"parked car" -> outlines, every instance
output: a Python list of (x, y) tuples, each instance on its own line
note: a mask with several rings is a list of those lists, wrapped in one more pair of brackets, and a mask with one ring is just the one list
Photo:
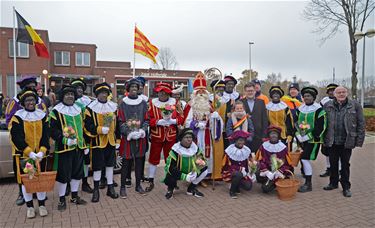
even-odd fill
[(364, 101), (364, 107), (367, 108), (375, 108), (375, 96), (369, 96), (365, 98)]
[(0, 179), (5, 178), (13, 177), (14, 175), (13, 168), (12, 147), (9, 136), (9, 132), (4, 122), (0, 122)]

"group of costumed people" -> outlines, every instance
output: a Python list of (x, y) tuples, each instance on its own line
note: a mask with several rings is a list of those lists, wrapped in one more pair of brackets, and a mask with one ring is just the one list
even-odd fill
[[(165, 196), (169, 200), (178, 188), (178, 181), (185, 181), (189, 183), (186, 194), (198, 197), (205, 195), (197, 189), (199, 185), (205, 187), (212, 181), (224, 181), (230, 183), (229, 196), (236, 199), (241, 189), (249, 191), (255, 181), (261, 182), (263, 192), (267, 193), (275, 189), (275, 182), (281, 178), (288, 178), (294, 170), (291, 164), (289, 155), (294, 140), (302, 149), (301, 170), (306, 181), (297, 191), (307, 192), (312, 190), (312, 161), (316, 159), (327, 127), (326, 114), (321, 105), (315, 102), (319, 91), (312, 87), (305, 87), (300, 91), (297, 83), (290, 84), (288, 96), (279, 86), (272, 86), (269, 91), (269, 98), (261, 93), (261, 84), (258, 79), (245, 84), (242, 97), (235, 89), (237, 81), (232, 75), (225, 76), (223, 80), (212, 81), (210, 87), (215, 92), (209, 93), (204, 74), (198, 73), (193, 82), (193, 92), (189, 101), (185, 103), (181, 98), (182, 86), (173, 88), (169, 83), (159, 81), (154, 89), (158, 97), (150, 99), (142, 93), (146, 80), (141, 77), (131, 79), (126, 82), (126, 94), (118, 104), (111, 101), (112, 94), (110, 84), (104, 83), (96, 84), (93, 88), (95, 99), (85, 96), (86, 84), (84, 79), (75, 79), (61, 88), (57, 104), (49, 112), (34, 90), (37, 85), (36, 77), (25, 77), (18, 83), (22, 90), (9, 104), (6, 114), (14, 155), (18, 155), (23, 161), (36, 160), (45, 165), (49, 151), (53, 151), (53, 168), (57, 171), (56, 182), (59, 197), (58, 210), (63, 211), (67, 208), (66, 196), (71, 194), (70, 202), (79, 205), (85, 205), (86, 201), (78, 195), (79, 187), (82, 179), (82, 190), (92, 194), (91, 202), (95, 203), (100, 201), (100, 188), (107, 188), (107, 196), (111, 198), (127, 198), (127, 190), (131, 185), (131, 171), (134, 164), (135, 178), (135, 191), (143, 196), (154, 189), (157, 171), (162, 155), (165, 162), (163, 181), (167, 189)], [(28, 193), (18, 177), (20, 189), (17, 204), (27, 203), (27, 218), (35, 217), (32, 193)], [(117, 149), (123, 158), (122, 163), (120, 190), (116, 193), (113, 176)], [(40, 216), (46, 216), (48, 212), (45, 206), (46, 192), (36, 193), (38, 199)], [(327, 87), (327, 92), (330, 96), (321, 100), (322, 104), (332, 97), (331, 93), (337, 85), (332, 84)], [(89, 166), (93, 172), (93, 189), (87, 181)], [(14, 170), (23, 173), (22, 162), (14, 161)], [(145, 176), (146, 154), (149, 150), (148, 171)], [(55, 142), (50, 149), (50, 138)], [(143, 189), (142, 181), (148, 185)]]

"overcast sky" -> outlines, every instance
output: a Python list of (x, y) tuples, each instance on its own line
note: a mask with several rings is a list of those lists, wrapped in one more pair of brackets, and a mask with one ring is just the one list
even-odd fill
[[(252, 47), (252, 68), (258, 71), (261, 79), (273, 72), (282, 74), (283, 78), (291, 79), (295, 75), (299, 78), (313, 82), (323, 79), (332, 77), (332, 68), (335, 67), (337, 78), (349, 77), (351, 64), (347, 31), (344, 27), (340, 33), (320, 47), (318, 35), (311, 32), (314, 28), (313, 24), (302, 19), (302, 12), (308, 1), (241, 1), (237, 2), (221, 1), (168, 1), (95, 1), (58, 1), (7, 1), (1, 0), (1, 26), (13, 27), (12, 6), (36, 29), (45, 29), (49, 31), (50, 41), (61, 42), (91, 43), (97, 45), (97, 60), (133, 61), (134, 23), (147, 36), (152, 43), (158, 47), (169, 47), (177, 58), (180, 70), (203, 70), (210, 67), (217, 67), (225, 73), (231, 73), (236, 76), (240, 76), (242, 71), (249, 68), (249, 40), (255, 43)], [(374, 38), (366, 40), (366, 76), (374, 76)], [(151, 66), (150, 61), (142, 56), (136, 54), (136, 68), (147, 68)], [(358, 47), (359, 70), (362, 64), (362, 40)], [(374, 26), (374, 14), (366, 27)]]

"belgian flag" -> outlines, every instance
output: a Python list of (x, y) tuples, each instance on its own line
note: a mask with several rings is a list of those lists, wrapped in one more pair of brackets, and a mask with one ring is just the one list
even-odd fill
[(49, 54), (47, 48), (44, 43), (40, 37), (26, 20), (16, 11), (15, 10), (16, 13), (18, 26), (17, 33), (17, 37), (16, 42), (26, 43), (34, 46), (35, 50), (36, 50), (37, 56), (47, 58), (49, 58)]

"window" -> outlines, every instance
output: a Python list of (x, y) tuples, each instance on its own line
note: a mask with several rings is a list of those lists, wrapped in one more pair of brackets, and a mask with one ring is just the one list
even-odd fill
[[(12, 75), (7, 75), (7, 96), (9, 96), (11, 98), (15, 96), (14, 89), (14, 83), (15, 85), (14, 76)], [(20, 92), (20, 89), (18, 85), (17, 84), (17, 89), (16, 93)], [(20, 78), (21, 80), (21, 76), (17, 75), (17, 82)]]
[[(23, 58), (29, 58), (29, 45), (25, 43), (16, 42), (16, 53), (17, 53), (16, 57)], [(8, 41), (9, 51), (9, 57), (13, 57), (13, 39), (9, 39)]]
[(76, 52), (76, 66), (90, 66), (90, 53), (86, 52)]
[(66, 51), (55, 51), (54, 54), (54, 61), (55, 65), (60, 66), (69, 66), (70, 64), (70, 52)]

